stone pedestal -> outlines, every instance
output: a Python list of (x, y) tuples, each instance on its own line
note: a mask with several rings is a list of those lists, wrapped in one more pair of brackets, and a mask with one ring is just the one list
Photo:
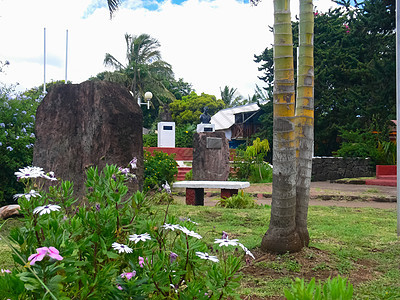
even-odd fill
[(193, 157), (192, 169), (193, 175), (193, 180), (208, 181), (226, 181), (228, 178), (230, 169), (229, 164), (229, 145), (224, 133), (222, 132), (203, 132), (194, 134)]
[(215, 132), (215, 124), (210, 124), (206, 123), (208, 124), (200, 123), (202, 124), (198, 124), (197, 127), (196, 131), (199, 133), (202, 132)]

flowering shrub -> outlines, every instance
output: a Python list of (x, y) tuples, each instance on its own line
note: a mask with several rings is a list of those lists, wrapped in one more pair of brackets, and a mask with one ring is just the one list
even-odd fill
[(193, 146), (193, 135), (196, 131), (196, 129), (195, 125), (188, 124), (186, 125), (180, 125), (176, 127), (176, 139), (175, 137), (176, 143), (176, 147), (181, 147), (192, 148)]
[(158, 151), (154, 151), (152, 155), (149, 151), (144, 151), (144, 191), (160, 187), (166, 182), (172, 183), (176, 180), (174, 176), (178, 174), (177, 164), (174, 158), (174, 154), (169, 155), (166, 153)]
[[(236, 239), (229, 239), (225, 232), (221, 239), (215, 239), (215, 246), (221, 249), (215, 254), (212, 247), (204, 242), (201, 235), (195, 231), (197, 224), (189, 219), (179, 220), (173, 217), (151, 213), (146, 197), (140, 192), (129, 195), (125, 182), (130, 179), (125, 169), (107, 165), (100, 174), (96, 167), (88, 169), (86, 185), (87, 191), (85, 205), (74, 207), (73, 183), (65, 180), (51, 187), (47, 193), (38, 190), (43, 180), (57, 181), (52, 173), (45, 174), (41, 168), (27, 167), (15, 173), (25, 185), (25, 193), (16, 196), (21, 207), (21, 212), (24, 217), (24, 225), (11, 231), (9, 239), (5, 239), (13, 250), (13, 257), (17, 267), (12, 270), (6, 270), (0, 274), (0, 289), (5, 299), (138, 299), (146, 298), (163, 299), (207, 299), (238, 298), (235, 292), (241, 278), (236, 274), (246, 255), (254, 258), (250, 251)], [(230, 247), (240, 248), (244, 251), (234, 251), (234, 255), (228, 255)]]
[(36, 98), (37, 94), (30, 93), (20, 94), (15, 94), (13, 88), (8, 88), (4, 86), (0, 88), (0, 206), (6, 203), (11, 203), (13, 194), (23, 191), (23, 185), (18, 183), (13, 173), (19, 166), (32, 164), (33, 146), (35, 139), (34, 131), (35, 115), (37, 107), (42, 99), (42, 96)]

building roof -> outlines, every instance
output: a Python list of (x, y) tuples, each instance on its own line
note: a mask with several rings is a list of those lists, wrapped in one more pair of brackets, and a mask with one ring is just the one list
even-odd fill
[(211, 117), (211, 124), (215, 124), (215, 130), (220, 130), (229, 129), (235, 122), (235, 114), (245, 112), (254, 112), (260, 110), (260, 108), (257, 103), (252, 103), (246, 105), (229, 108), (218, 111), (216, 114)]

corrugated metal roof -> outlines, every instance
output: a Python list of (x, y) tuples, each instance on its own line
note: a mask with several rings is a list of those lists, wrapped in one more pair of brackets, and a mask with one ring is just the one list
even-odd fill
[(216, 114), (211, 117), (211, 123), (216, 125), (215, 126), (215, 130), (222, 130), (230, 128), (235, 122), (235, 114), (243, 112), (249, 112), (258, 111), (260, 108), (257, 103), (252, 103), (246, 105), (229, 108), (218, 111)]

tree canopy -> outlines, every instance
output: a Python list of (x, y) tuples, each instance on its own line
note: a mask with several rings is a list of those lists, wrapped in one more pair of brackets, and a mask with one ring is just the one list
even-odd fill
[[(314, 44), (315, 68), (315, 155), (329, 155), (338, 150), (340, 143), (340, 134), (341, 130), (369, 129), (374, 119), (382, 124), (396, 118), (395, 97), (395, 5), (394, 0), (367, 0), (352, 9), (344, 7), (328, 11), (327, 13), (315, 13), (315, 40)], [(255, 61), (262, 65), (258, 68), (265, 73), (260, 79), (268, 83), (267, 91), (272, 94), (273, 78), (273, 71), (272, 48), (266, 48), (261, 55), (255, 55)], [(293, 22), (293, 32), (296, 37), (298, 30), (298, 22)], [(345, 1), (337, 1), (341, 4), (346, 4)]]
[(211, 116), (220, 110), (224, 108), (225, 104), (222, 100), (217, 100), (215, 96), (203, 93), (200, 95), (198, 95), (194, 92), (192, 92), (188, 95), (182, 97), (182, 100), (175, 100), (169, 105), (173, 120), (179, 124), (198, 124), (204, 107), (207, 106), (208, 108), (208, 112)]

